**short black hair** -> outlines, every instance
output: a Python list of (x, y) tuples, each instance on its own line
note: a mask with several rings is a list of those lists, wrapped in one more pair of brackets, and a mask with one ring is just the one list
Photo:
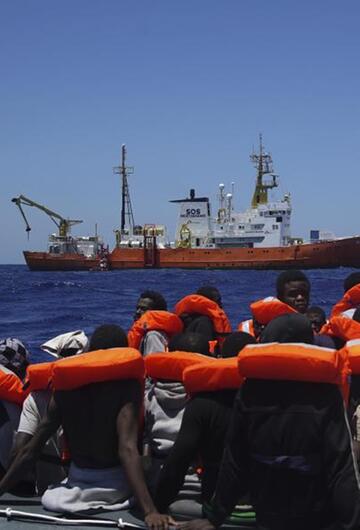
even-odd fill
[(215, 286), (209, 285), (202, 285), (196, 292), (196, 294), (198, 294), (218, 303), (219, 300), (221, 300), (221, 295), (219, 291)]
[(317, 306), (311, 306), (306, 310), (305, 315), (314, 314), (315, 314), (319, 316), (325, 321), (326, 321), (326, 314), (324, 310), (321, 307)]
[(350, 289), (355, 286), (355, 285), (360, 284), (360, 272), (358, 271), (352, 273), (346, 277), (343, 284), (344, 288), (344, 293), (345, 293)]
[(284, 288), (286, 283), (297, 281), (303, 281), (307, 283), (310, 289), (310, 283), (307, 277), (302, 271), (298, 270), (294, 270), (290, 269), (282, 272), (278, 276), (276, 282), (276, 288), (277, 296), (280, 300), (284, 292)]
[(355, 311), (353, 315), (352, 319), (360, 323), (360, 307), (358, 307)]
[(314, 344), (314, 336), (310, 320), (304, 315), (297, 313), (288, 313), (274, 318), (265, 328), (261, 336), (261, 342), (264, 343), (276, 342), (283, 343), (301, 343)]
[(152, 300), (153, 302), (153, 309), (156, 310), (167, 310), (167, 303), (165, 299), (162, 294), (156, 291), (150, 290), (146, 290), (140, 294), (140, 298), (148, 298)]
[(225, 358), (237, 356), (238, 353), (248, 344), (255, 344), (256, 340), (253, 336), (245, 332), (240, 331), (232, 333), (226, 337), (223, 343), (221, 350), (221, 357)]
[(169, 352), (174, 351), (184, 351), (198, 353), (209, 356), (209, 345), (208, 341), (202, 334), (195, 332), (186, 332), (174, 335), (170, 340), (168, 344), (168, 348)]
[(120, 327), (116, 325), (112, 324), (105, 324), (96, 328), (93, 333), (91, 337), (89, 347), (89, 351), (94, 351), (102, 349), (108, 349), (118, 347), (128, 347), (128, 341), (127, 336), (124, 330)]

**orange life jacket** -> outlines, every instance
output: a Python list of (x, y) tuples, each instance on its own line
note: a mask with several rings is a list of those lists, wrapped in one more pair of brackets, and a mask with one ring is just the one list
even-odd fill
[(231, 324), (224, 310), (215, 302), (199, 294), (193, 294), (186, 296), (177, 303), (175, 307), (175, 312), (179, 317), (184, 313), (192, 314), (196, 313), (201, 315), (208, 316), (212, 322), (216, 333), (220, 335), (223, 334), (231, 333)]
[(24, 384), (25, 388), (29, 388), (29, 391), (41, 390), (45, 390), (49, 388), (52, 380), (52, 371), (53, 365), (55, 361), (50, 362), (46, 362), (42, 363), (32, 364), (28, 366), (27, 371), (26, 379)]
[(239, 388), (243, 381), (238, 368), (238, 362), (237, 357), (230, 357), (232, 358), (218, 359), (214, 362), (204, 363), (200, 363), (186, 368), (183, 373), (183, 379), (184, 385), (188, 393), (192, 394), (197, 392), (214, 391), (226, 389), (235, 389)]
[(21, 405), (27, 396), (29, 392), (23, 389), (23, 384), (20, 378), (13, 372), (4, 366), (0, 365), (0, 400), (5, 400), (16, 404)]
[(154, 379), (159, 379), (179, 381), (183, 382), (183, 373), (186, 368), (201, 363), (216, 363), (217, 359), (213, 358), (197, 353), (178, 351), (171, 352), (167, 352), (151, 353), (144, 358), (145, 364), (146, 375)]
[(343, 349), (346, 353), (348, 357), (350, 367), (352, 374), (356, 375), (360, 375), (360, 339), (354, 339), (356, 340), (351, 340), (347, 342)]
[(247, 333), (255, 337), (254, 324), (252, 319), (250, 319), (240, 322), (237, 329), (238, 331)]
[(273, 319), (284, 314), (293, 313), (297, 313), (297, 311), (293, 308), (287, 304), (272, 296), (253, 302), (250, 306), (251, 312), (254, 319), (258, 322), (263, 325), (267, 325)]
[(103, 350), (93, 351), (59, 360), (53, 363), (52, 372), (52, 385), (55, 390), (71, 390), (92, 383), (125, 379), (136, 379), (143, 382), (145, 371), (143, 358), (139, 352), (132, 348), (115, 348)]
[(331, 318), (339, 315), (350, 309), (356, 309), (360, 304), (360, 284), (357, 284), (347, 291), (342, 298), (342, 299), (337, 302), (333, 307), (331, 313)]
[(328, 323), (323, 326), (320, 331), (321, 334), (326, 334), (335, 336), (347, 341), (356, 339), (360, 339), (360, 323), (348, 317), (342, 315), (336, 316), (331, 318)]
[(165, 333), (170, 337), (183, 331), (183, 323), (179, 317), (175, 314), (167, 311), (159, 310), (148, 310), (139, 319), (134, 322), (128, 333), (128, 343), (130, 347), (138, 349), (140, 346), (141, 340), (148, 331), (160, 331)]
[(348, 356), (345, 351), (326, 348), (300, 343), (268, 343), (270, 344), (247, 345), (238, 356), (238, 365), (241, 375), (247, 378), (278, 380), (286, 380), (337, 384), (341, 387), (344, 397), (348, 399), (348, 378), (350, 371)]

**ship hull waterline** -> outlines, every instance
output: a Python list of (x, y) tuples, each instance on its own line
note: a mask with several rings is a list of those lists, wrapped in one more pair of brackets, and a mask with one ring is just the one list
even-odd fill
[(77, 254), (52, 254), (45, 252), (35, 252), (25, 251), (23, 252), (26, 263), (31, 271), (82, 271), (97, 270), (99, 267), (100, 259), (96, 257), (92, 258)]
[[(265, 269), (270, 270), (294, 268), (308, 269), (345, 267), (360, 268), (360, 236), (331, 241), (282, 247), (256, 248), (201, 248), (197, 249), (171, 248), (160, 249), (126, 248), (116, 248), (108, 255), (108, 265), (110, 270), (156, 268), (209, 269), (241, 269), (258, 270)], [(86, 258), (80, 255), (52, 255), (48, 253), (32, 252), (24, 252), (26, 262), (31, 270), (98, 270), (99, 258)]]

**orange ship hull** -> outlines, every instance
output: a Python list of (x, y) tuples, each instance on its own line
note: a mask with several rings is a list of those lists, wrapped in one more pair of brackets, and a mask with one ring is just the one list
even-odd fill
[(111, 269), (146, 268), (176, 268), (203, 269), (207, 268), (222, 269), (253, 269), (322, 268), (351, 267), (360, 268), (360, 236), (331, 241), (282, 247), (254, 248), (217, 248), (185, 249), (181, 248), (175, 249), (169, 248), (163, 249), (115, 248), (109, 256), (109, 265)]
[(99, 268), (99, 258), (90, 258), (77, 254), (60, 254), (58, 255), (45, 252), (32, 252), (24, 251), (23, 253), (26, 262), (30, 270), (37, 271), (84, 271)]
[[(196, 269), (282, 269), (295, 268), (299, 269), (349, 267), (360, 268), (360, 236), (331, 241), (282, 247), (254, 248), (201, 248), (197, 249), (171, 248), (159, 249), (155, 248), (115, 248), (108, 257), (108, 268), (113, 270), (139, 268), (173, 268)], [(24, 257), (30, 270), (57, 271), (78, 271), (99, 269), (99, 258), (89, 258), (76, 254), (68, 254), (56, 255), (44, 252), (25, 252)]]

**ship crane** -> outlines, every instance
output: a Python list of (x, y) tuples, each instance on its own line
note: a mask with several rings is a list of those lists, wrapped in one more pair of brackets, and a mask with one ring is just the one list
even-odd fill
[(68, 238), (72, 226), (84, 222), (81, 220), (66, 219), (59, 214), (40, 204), (22, 195), (19, 196), (12, 199), (12, 200), (16, 205), (18, 207), (26, 225), (26, 230), (29, 234), (31, 228), (24, 213), (23, 206), (29, 206), (34, 207), (38, 209), (48, 215), (58, 228), (58, 236), (64, 238)]

